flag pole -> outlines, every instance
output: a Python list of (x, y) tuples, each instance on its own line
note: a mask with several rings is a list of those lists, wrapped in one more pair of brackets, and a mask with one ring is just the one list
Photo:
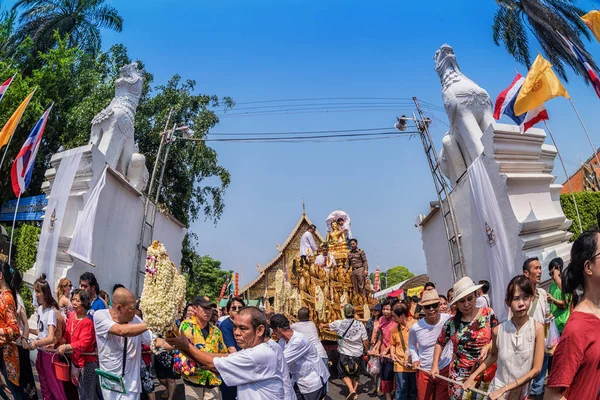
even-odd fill
[[(13, 135), (14, 137), (14, 131), (12, 135), (11, 135), (7, 144), (1, 160), (0, 161), (0, 171), (1, 169), (4, 161), (7, 154), (8, 149), (12, 140)], [(22, 114), (17, 123), (16, 125), (17, 127), (22, 117)], [(38, 89), (37, 85), (34, 89), (33, 93)]]
[(597, 155), (598, 150), (594, 145), (590, 136), (584, 124), (582, 119), (575, 106), (572, 100), (569, 97), (569, 100), (579, 120), (586, 135), (590, 145), (592, 149), (597, 162), (597, 166), (600, 167), (600, 160), (598, 157), (598, 153)]
[(10, 265), (11, 263), (12, 247), (14, 232), (16, 220), (21, 194), (22, 193), (20, 193), (17, 199), (17, 201), (13, 218), (11, 233), (9, 248), (9, 249), (8, 261)]
[(574, 195), (573, 188), (562, 157), (555, 140), (553, 135), (546, 121), (544, 119), (544, 124), (555, 147), (566, 178), (574, 204), (575, 209), (577, 217), (580, 233), (583, 233), (582, 225), (580, 216), (576, 199)]

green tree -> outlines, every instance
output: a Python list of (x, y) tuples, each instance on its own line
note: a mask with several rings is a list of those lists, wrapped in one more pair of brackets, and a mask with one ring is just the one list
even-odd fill
[(388, 269), (386, 273), (387, 275), (387, 287), (390, 287), (406, 280), (410, 278), (414, 277), (414, 273), (413, 273), (404, 266), (395, 266), (395, 267)]
[[(14, 239), (15, 255), (15, 268), (22, 274), (31, 268), (35, 262), (37, 253), (38, 237), (40, 233), (40, 229), (37, 225), (30, 223), (24, 223), (15, 229)], [(34, 308), (32, 300), (32, 294), (30, 289), (24, 284), (22, 284), (19, 292), (24, 302), (28, 317), (34, 312)]]
[(105, 0), (18, 0), (13, 7), (13, 11), (18, 10), (22, 11), (19, 18), (20, 25), (15, 32), (13, 41), (19, 43), (28, 37), (32, 38), (36, 50), (44, 52), (57, 45), (55, 31), (62, 37), (68, 36), (68, 47), (78, 47), (89, 53), (94, 54), (100, 50), (101, 44), (100, 28), (104, 28), (120, 32), (123, 26), (123, 19), (114, 7), (106, 4)]
[(574, 0), (496, 0), (499, 7), (494, 17), (492, 27), (494, 43), (499, 47), (502, 43), (510, 55), (518, 62), (530, 67), (532, 63), (532, 58), (530, 33), (534, 36), (547, 58), (553, 65), (556, 71), (563, 79), (567, 80), (565, 69), (565, 65), (569, 66), (579, 75), (585, 78), (585, 82), (589, 81), (587, 73), (566, 46), (560, 37), (558, 32), (567, 37), (581, 49), (594, 69), (598, 69), (595, 62), (585, 48), (580, 36), (590, 39), (590, 33), (585, 24), (580, 17), (586, 12), (573, 4)]
[(216, 260), (207, 255), (201, 256), (196, 253), (194, 247), (190, 242), (191, 238), (187, 235), (184, 241), (182, 264), (181, 263), (182, 271), (186, 278), (186, 299), (189, 301), (200, 295), (207, 296), (216, 301), (222, 288), (223, 283), (227, 282), (231, 278), (232, 271), (226, 271), (221, 269), (221, 261)]
[[(574, 193), (581, 219), (582, 226), (584, 231), (599, 226), (598, 213), (600, 213), (600, 192), (586, 192), (588, 191)], [(577, 220), (577, 216), (571, 194), (569, 193), (560, 195), (560, 203), (565, 216), (573, 222), (569, 230), (573, 235), (570, 241), (574, 241), (580, 234), (579, 227)]]

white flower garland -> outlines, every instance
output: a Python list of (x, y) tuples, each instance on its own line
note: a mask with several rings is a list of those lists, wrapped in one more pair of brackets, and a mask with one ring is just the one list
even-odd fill
[[(140, 304), (144, 319), (149, 329), (156, 334), (163, 337), (175, 326), (175, 320), (179, 318), (184, 304), (186, 284), (184, 276), (180, 274), (175, 266), (170, 260), (164, 246), (155, 240), (147, 251), (146, 272)], [(157, 353), (153, 341), (152, 350)]]

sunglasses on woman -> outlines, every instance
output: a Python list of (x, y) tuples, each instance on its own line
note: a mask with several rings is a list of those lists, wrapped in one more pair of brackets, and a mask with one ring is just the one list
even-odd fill
[(474, 295), (471, 295), (465, 298), (461, 298), (463, 299), (458, 300), (458, 303), (463, 304), (466, 302), (470, 302), (474, 300)]

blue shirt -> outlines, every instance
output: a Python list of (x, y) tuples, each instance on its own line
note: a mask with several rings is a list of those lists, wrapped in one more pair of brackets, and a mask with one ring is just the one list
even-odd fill
[(219, 327), (222, 333), (224, 343), (225, 343), (226, 347), (235, 347), (237, 351), (241, 351), (241, 348), (237, 344), (235, 340), (233, 332), (234, 328), (233, 322), (230, 317), (222, 321)]
[(88, 312), (89, 317), (93, 320), (93, 315), (95, 311), (105, 309), (107, 308), (104, 302), (101, 298), (97, 297), (96, 298), (92, 303), (90, 308)]

